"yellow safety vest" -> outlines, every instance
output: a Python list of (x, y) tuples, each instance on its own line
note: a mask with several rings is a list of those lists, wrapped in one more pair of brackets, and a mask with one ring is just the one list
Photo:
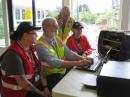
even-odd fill
[[(69, 21), (67, 21), (67, 23), (65, 25), (64, 32), (62, 31), (62, 27), (59, 27), (58, 31), (58, 35), (63, 42), (64, 43), (66, 43), (66, 41), (71, 29), (74, 21), (71, 16)], [(58, 17), (55, 18), (58, 20)]]
[[(58, 37), (54, 38), (56, 42), (56, 47), (57, 51), (55, 51), (51, 45), (45, 40), (45, 36), (43, 36), (37, 41), (36, 45), (39, 44), (41, 44), (47, 48), (48, 48), (48, 49), (52, 55), (53, 54), (56, 58), (63, 59), (64, 59), (64, 46), (62, 42)], [(66, 70), (66, 68), (56, 68), (44, 67), (43, 70), (43, 74), (46, 76), (52, 74), (58, 73), (63, 74), (65, 74)]]

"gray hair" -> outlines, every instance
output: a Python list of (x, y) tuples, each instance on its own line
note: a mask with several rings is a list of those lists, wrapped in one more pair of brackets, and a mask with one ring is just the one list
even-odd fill
[(56, 19), (52, 17), (48, 17), (46, 18), (42, 21), (42, 25), (43, 29), (53, 22), (57, 20)]
[(64, 13), (70, 13), (70, 11), (69, 7), (65, 6), (61, 9), (60, 14), (62, 15)]

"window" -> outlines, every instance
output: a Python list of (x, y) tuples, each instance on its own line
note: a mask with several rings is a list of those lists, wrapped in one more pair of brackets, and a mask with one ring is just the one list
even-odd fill
[(25, 9), (22, 9), (22, 19), (25, 19)]
[[(13, 27), (10, 27), (10, 30), (15, 30), (20, 22), (25, 21), (31, 21), (35, 24), (33, 25), (40, 26), (41, 26), (41, 23), (44, 18), (48, 16), (52, 16), (53, 17), (57, 16), (62, 6), (62, 0), (35, 0), (35, 8), (34, 9), (33, 2), (34, 0), (12, 0), (13, 14)], [(33, 13), (34, 11), (35, 15)], [(15, 29), (12, 29), (13, 28)]]
[[(84, 24), (84, 28), (83, 33), (85, 34), (92, 45), (93, 48), (96, 48), (97, 46), (97, 44), (94, 44), (98, 42), (98, 37), (100, 30), (104, 29), (111, 30), (118, 30), (120, 29), (119, 25), (120, 23), (119, 19), (120, 15), (120, 0), (74, 0), (75, 3), (73, 3), (73, 12), (75, 20), (78, 21), (82, 22)], [(108, 4), (107, 5), (107, 6), (104, 5)], [(96, 7), (95, 5), (96, 3)]]
[(41, 11), (41, 17), (43, 20), (44, 16), (44, 11)]
[(40, 11), (37, 11), (37, 19), (40, 19)]
[(0, 47), (4, 47), (5, 45), (5, 39), (4, 28), (3, 15), (2, 4), (1, 0), (0, 1)]
[(35, 0), (35, 5), (36, 3), (35, 7), (36, 5), (36, 10), (37, 10), (39, 11), (35, 14), (37, 14), (36, 23), (37, 26), (41, 26), (41, 23), (44, 18), (49, 16), (56, 17), (59, 13), (59, 12), (62, 7), (62, 0)]
[[(36, 26), (41, 26), (42, 24), (42, 20), (46, 17), (50, 17), (48, 16), (55, 17), (59, 14), (60, 9), (61, 11), (62, 5), (62, 0), (35, 0), (36, 12), (37, 10), (36, 14), (36, 18), (37, 16), (36, 21)], [(38, 33), (38, 39), (42, 34), (43, 33)]]
[(16, 29), (19, 23), (23, 21), (32, 21), (32, 0), (12, 0), (13, 12), (13, 17), (14, 29)]
[(15, 16), (16, 20), (20, 20), (20, 10), (19, 9), (15, 9), (15, 14), (16, 18)]

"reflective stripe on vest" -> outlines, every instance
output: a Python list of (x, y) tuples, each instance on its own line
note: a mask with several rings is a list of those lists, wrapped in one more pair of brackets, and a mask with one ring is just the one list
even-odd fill
[(1, 73), (4, 77), (6, 74), (6, 73), (1, 67)]
[(22, 90), (23, 88), (21, 86), (12, 84), (7, 83), (2, 80), (1, 79), (2, 85), (3, 87), (13, 90)]
[[(13, 90), (22, 90), (23, 88), (21, 86), (13, 84), (8, 83), (3, 80), (1, 80), (2, 84), (3, 87)], [(40, 78), (38, 74), (36, 77), (35, 75), (35, 79), (36, 83)], [(30, 74), (29, 77), (27, 74), (28, 78), (30, 78)], [(11, 77), (13, 77), (12, 75)]]
[[(29, 75), (25, 75), (27, 79), (31, 79), (33, 75), (31, 74), (27, 74)], [(6, 74), (5, 69), (4, 71), (1, 67), (1, 72), (4, 77)], [(14, 75), (10, 75), (12, 76), (7, 76), (13, 78), (14, 78)]]

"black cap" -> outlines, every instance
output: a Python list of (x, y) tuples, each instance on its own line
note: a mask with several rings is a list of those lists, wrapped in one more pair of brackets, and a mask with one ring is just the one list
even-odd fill
[(83, 28), (84, 28), (82, 24), (79, 22), (74, 22), (72, 28), (72, 29)]
[(21, 38), (24, 33), (29, 33), (31, 31), (36, 30), (40, 30), (41, 28), (42, 27), (37, 27), (33, 26), (31, 22), (21, 22), (18, 26), (16, 30), (10, 37), (12, 40), (16, 40), (20, 38), (20, 36)]

